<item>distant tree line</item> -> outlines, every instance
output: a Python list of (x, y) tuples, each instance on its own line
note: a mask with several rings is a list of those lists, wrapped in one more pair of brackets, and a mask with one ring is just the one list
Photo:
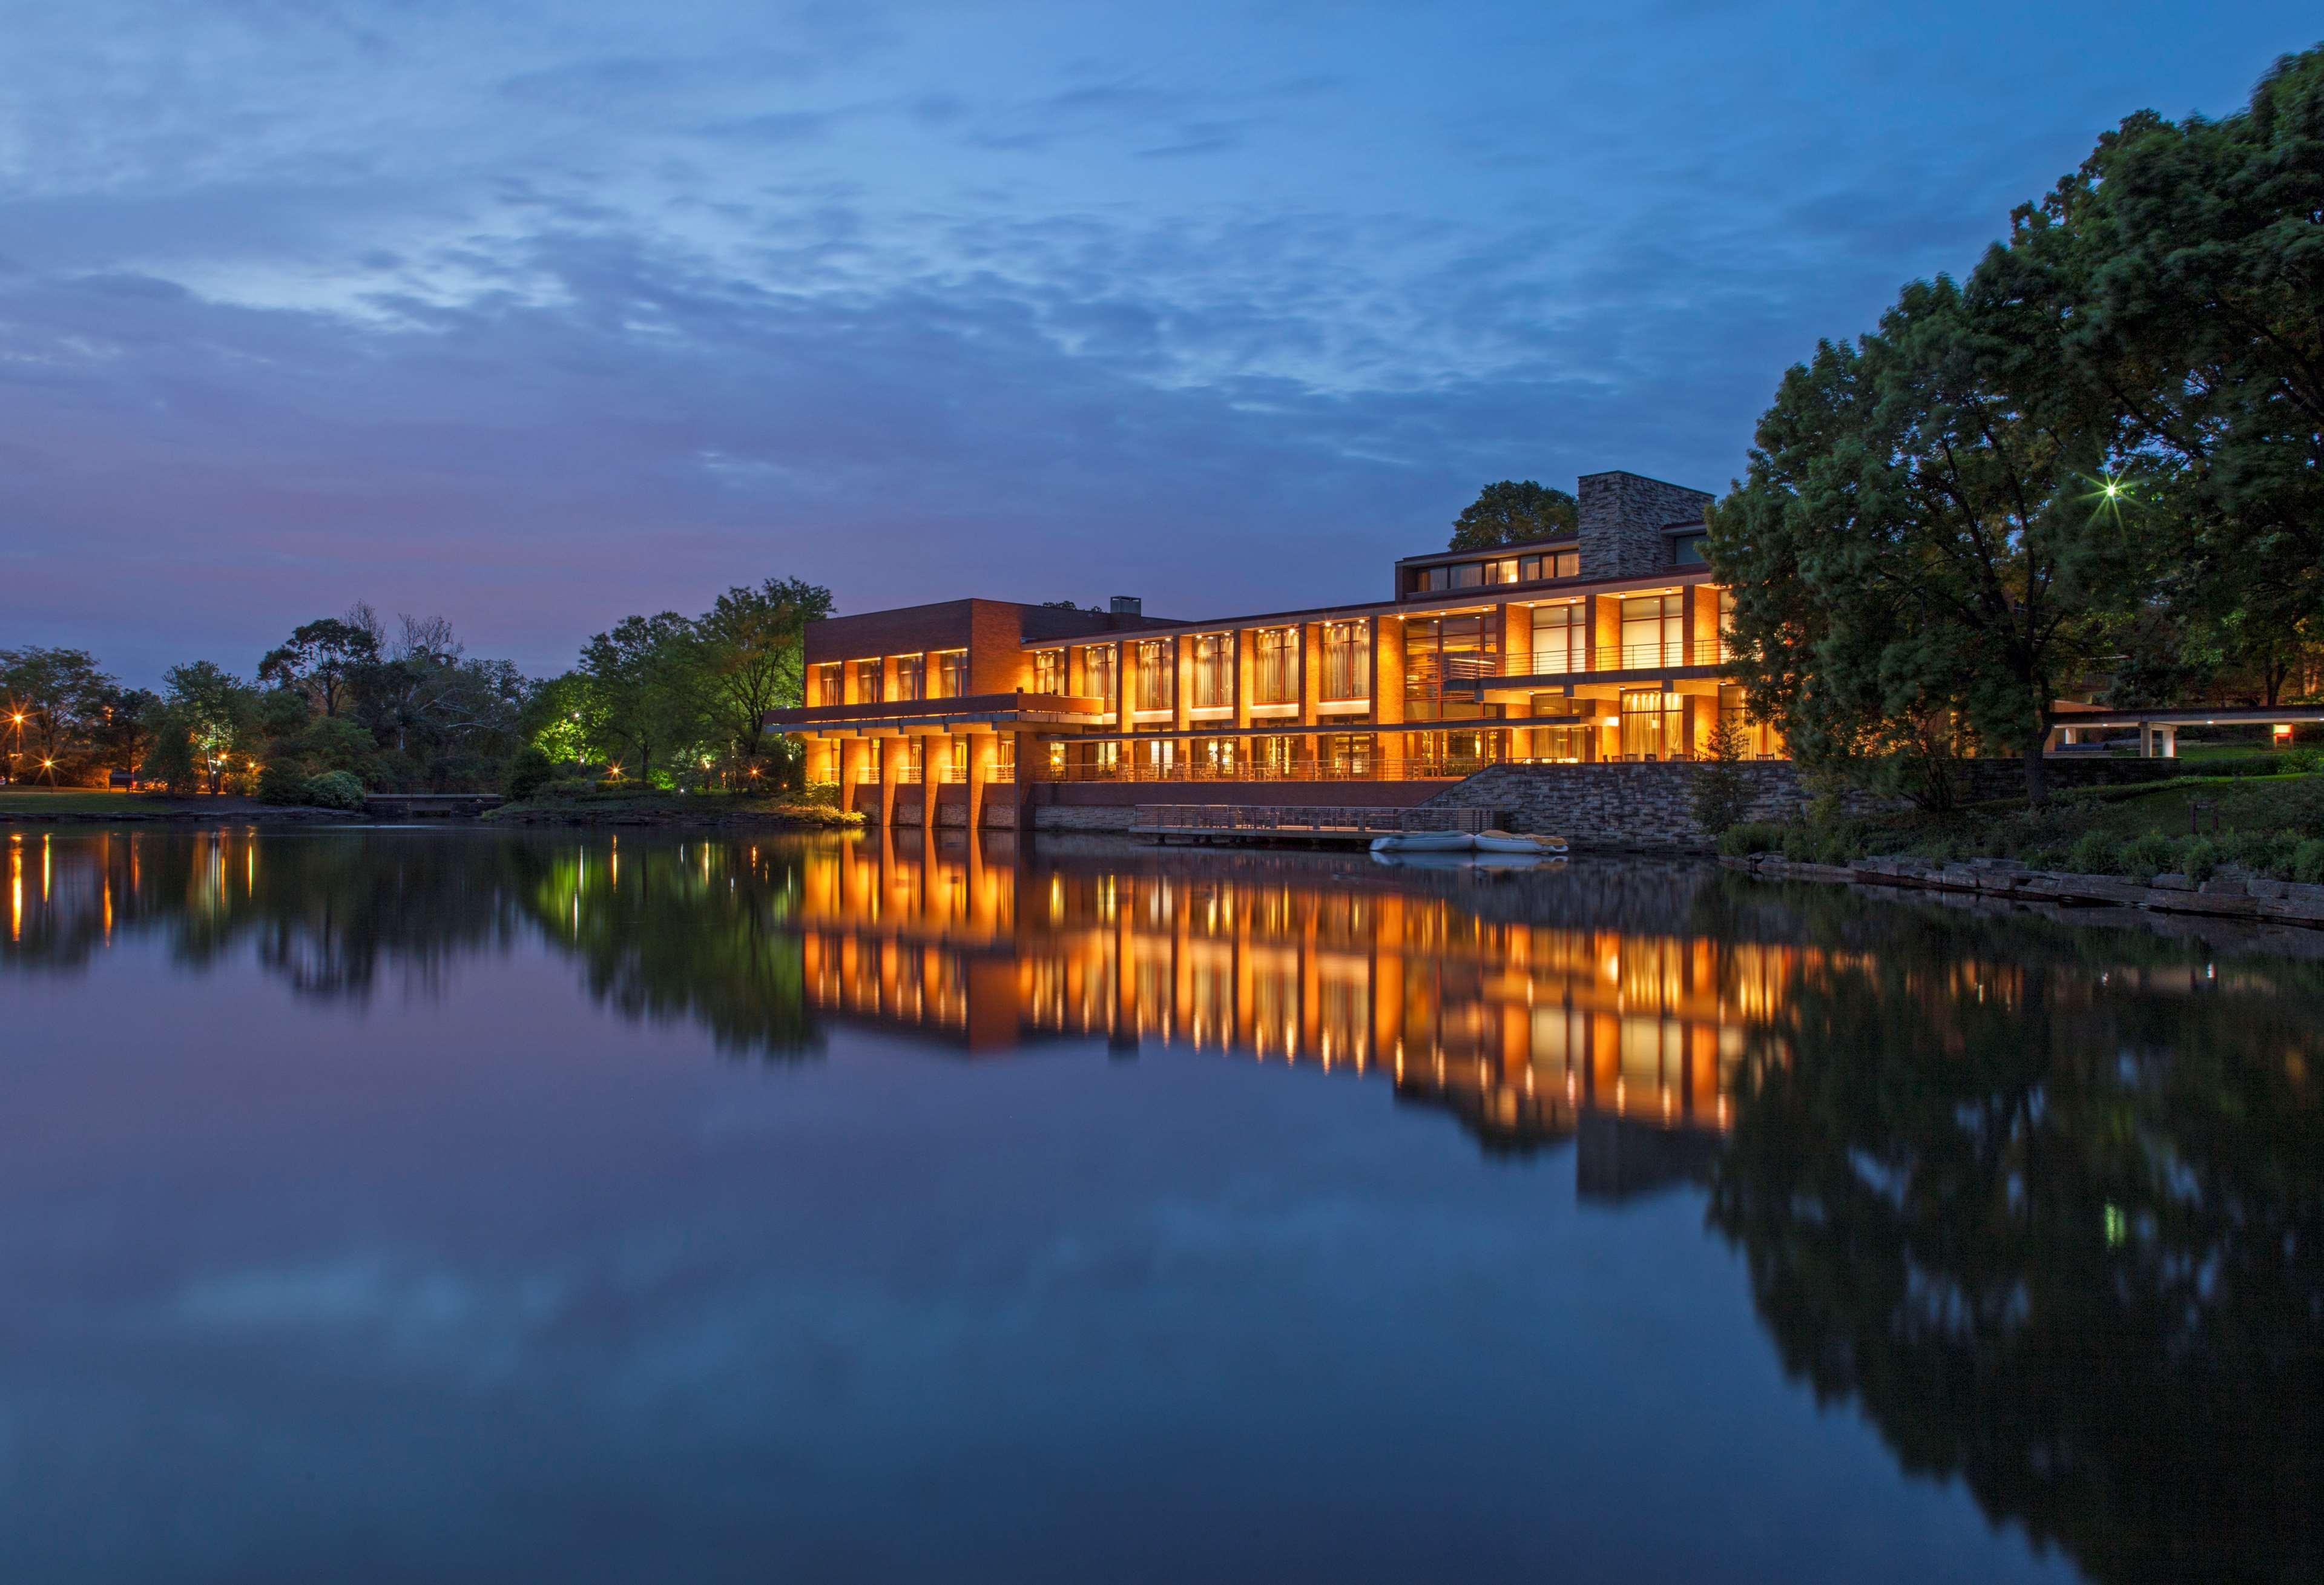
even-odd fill
[(2042, 751), (2055, 700), (2070, 692), (2125, 706), (2238, 697), (2270, 705), (2318, 688), (2324, 650), (2324, 50), (2282, 60), (2239, 113), (2217, 121), (2131, 115), (2046, 197), (2015, 212), (2011, 233), (1968, 276), (1910, 284), (1871, 334), (1827, 343), (1787, 373), (1757, 429), (1747, 478), (1709, 514), (1711, 566), (1737, 597), (1732, 635), (1754, 715), (1776, 722), (1803, 762), (1883, 769), (1906, 790), (1941, 797), (1950, 760), (1967, 752), (2023, 754), (2030, 798), (2045, 795)]
[(589, 640), (575, 669), (545, 680), (526, 677), (512, 661), (471, 657), (447, 620), (401, 615), (392, 627), (366, 604), (299, 625), (245, 677), (206, 659), (170, 668), (160, 692), (124, 687), (85, 650), (32, 647), (0, 650), (0, 741), (10, 781), (61, 786), (102, 785), (118, 771), (182, 792), (250, 793), (281, 802), (307, 801), (320, 777), (359, 790), (530, 790), (559, 775), (594, 775), (650, 786), (788, 787), (798, 780), (797, 748), (763, 726), (764, 713), (801, 700), (803, 627), (832, 610), (828, 591), (797, 580), (771, 579), (755, 588), (731, 588), (701, 617), (632, 616)]

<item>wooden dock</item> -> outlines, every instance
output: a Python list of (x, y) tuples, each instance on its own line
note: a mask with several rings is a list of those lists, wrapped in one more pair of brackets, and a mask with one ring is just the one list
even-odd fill
[(1480, 809), (1421, 810), (1392, 807), (1156, 804), (1135, 806), (1129, 832), (1133, 837), (1162, 843), (1176, 841), (1239, 843), (1367, 844), (1379, 837), (1421, 829), (1477, 831), (1491, 827), (1494, 812)]

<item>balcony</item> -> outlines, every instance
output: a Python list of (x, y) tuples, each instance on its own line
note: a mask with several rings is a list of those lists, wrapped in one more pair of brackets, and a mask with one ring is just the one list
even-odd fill
[(967, 720), (1084, 721), (1102, 719), (1109, 712), (1107, 702), (1099, 697), (1017, 691), (956, 697), (863, 702), (779, 709), (766, 713), (765, 725), (779, 731), (813, 733), (816, 731), (868, 727), (897, 728), (911, 724), (947, 724)]
[(1731, 652), (1724, 640), (1713, 638), (1689, 644), (1680, 641), (1627, 645), (1613, 652), (1600, 650), (1593, 664), (1575, 668), (1563, 652), (1536, 651), (1509, 655), (1458, 654), (1444, 656), (1440, 662), (1443, 682), (1448, 685), (1486, 682), (1503, 678), (1596, 676), (1634, 672), (1662, 672), (1688, 668), (1714, 668), (1730, 663)]

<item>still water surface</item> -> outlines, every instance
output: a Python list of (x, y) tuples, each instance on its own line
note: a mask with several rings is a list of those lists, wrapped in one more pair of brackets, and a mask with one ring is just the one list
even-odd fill
[(10, 834), (0, 987), (0, 1507), (9, 1580), (2116, 1580), (2319, 1577), (2324, 1472), (2324, 970), (2282, 947), (1743, 885), (1710, 870), (1608, 861), (1499, 876), (1299, 856), (924, 852), (914, 846), (382, 830)]

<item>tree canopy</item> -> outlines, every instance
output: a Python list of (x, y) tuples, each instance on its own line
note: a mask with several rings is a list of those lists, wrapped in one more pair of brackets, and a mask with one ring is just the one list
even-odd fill
[(1737, 600), (1731, 639), (1754, 715), (1778, 722), (1803, 762), (1881, 767), (1927, 798), (1943, 798), (1950, 757), (1968, 751), (2024, 754), (2030, 797), (2044, 795), (2042, 749), (2055, 700), (2112, 672), (2115, 688), (2153, 703), (2241, 667), (2273, 704), (2303, 650), (2313, 652), (2324, 604), (2324, 51), (2282, 61), (2236, 116), (2178, 124), (2144, 112), (2105, 136), (2080, 171), (2015, 215), (2012, 233), (1964, 280), (1914, 282), (1868, 336), (1820, 348), (1785, 375), (1757, 429), (1747, 476), (1712, 512), (1709, 558)]
[(1572, 495), (1561, 490), (1545, 487), (1535, 481), (1502, 481), (1485, 485), (1477, 498), (1457, 516), (1448, 548), (1454, 550), (1481, 549), (1572, 534), (1578, 527), (1578, 506)]

